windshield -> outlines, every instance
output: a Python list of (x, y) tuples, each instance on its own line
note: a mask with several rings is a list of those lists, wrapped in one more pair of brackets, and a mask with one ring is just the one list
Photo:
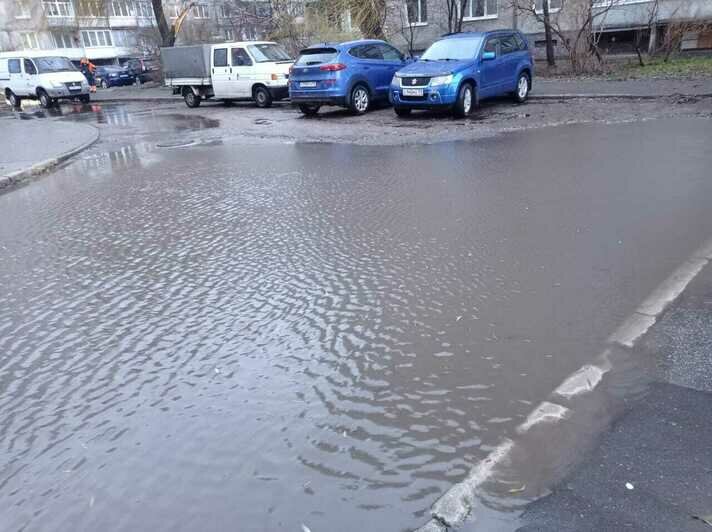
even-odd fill
[(47, 73), (69, 71), (76, 71), (76, 69), (72, 63), (66, 58), (62, 57), (43, 57), (41, 58), (36, 58), (35, 62), (40, 73)]
[(285, 61), (290, 61), (291, 59), (289, 55), (284, 48), (276, 44), (257, 44), (255, 45), (250, 45), (247, 47), (250, 53), (256, 62)]
[(306, 49), (301, 52), (300, 55), (295, 64), (302, 66), (314, 65), (331, 62), (335, 59), (338, 53), (336, 49), (332, 48), (315, 48), (311, 49)]
[(433, 43), (423, 54), (420, 59), (426, 61), (457, 60), (461, 60), (474, 59), (475, 56), (482, 40), (479, 36), (472, 38), (466, 38), (444, 39)]

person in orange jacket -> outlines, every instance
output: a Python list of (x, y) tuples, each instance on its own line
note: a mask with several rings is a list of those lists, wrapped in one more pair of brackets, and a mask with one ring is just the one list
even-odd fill
[(80, 70), (87, 80), (90, 87), (90, 92), (94, 93), (96, 90), (95, 74), (96, 66), (92, 63), (84, 56), (80, 61)]

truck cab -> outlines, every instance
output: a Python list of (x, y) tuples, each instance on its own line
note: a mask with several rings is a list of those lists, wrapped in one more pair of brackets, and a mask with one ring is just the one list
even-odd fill
[(174, 89), (174, 93), (182, 94), (188, 107), (197, 107), (203, 99), (214, 98), (226, 101), (251, 99), (261, 108), (270, 107), (273, 101), (288, 97), (288, 85), (289, 69), (294, 62), (285, 50), (277, 43), (266, 41), (245, 41), (188, 47), (163, 48), (161, 56), (164, 67), (166, 84)]

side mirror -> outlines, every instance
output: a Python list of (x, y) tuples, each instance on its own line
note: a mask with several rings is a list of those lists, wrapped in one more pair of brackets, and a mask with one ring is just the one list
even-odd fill
[(494, 52), (485, 51), (482, 55), (482, 59), (483, 61), (487, 61), (494, 60), (496, 57), (496, 53)]

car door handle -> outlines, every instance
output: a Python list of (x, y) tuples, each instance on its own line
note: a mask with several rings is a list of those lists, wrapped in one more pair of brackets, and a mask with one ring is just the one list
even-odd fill
[(231, 66), (229, 70), (230, 71), (231, 75), (233, 71)]

